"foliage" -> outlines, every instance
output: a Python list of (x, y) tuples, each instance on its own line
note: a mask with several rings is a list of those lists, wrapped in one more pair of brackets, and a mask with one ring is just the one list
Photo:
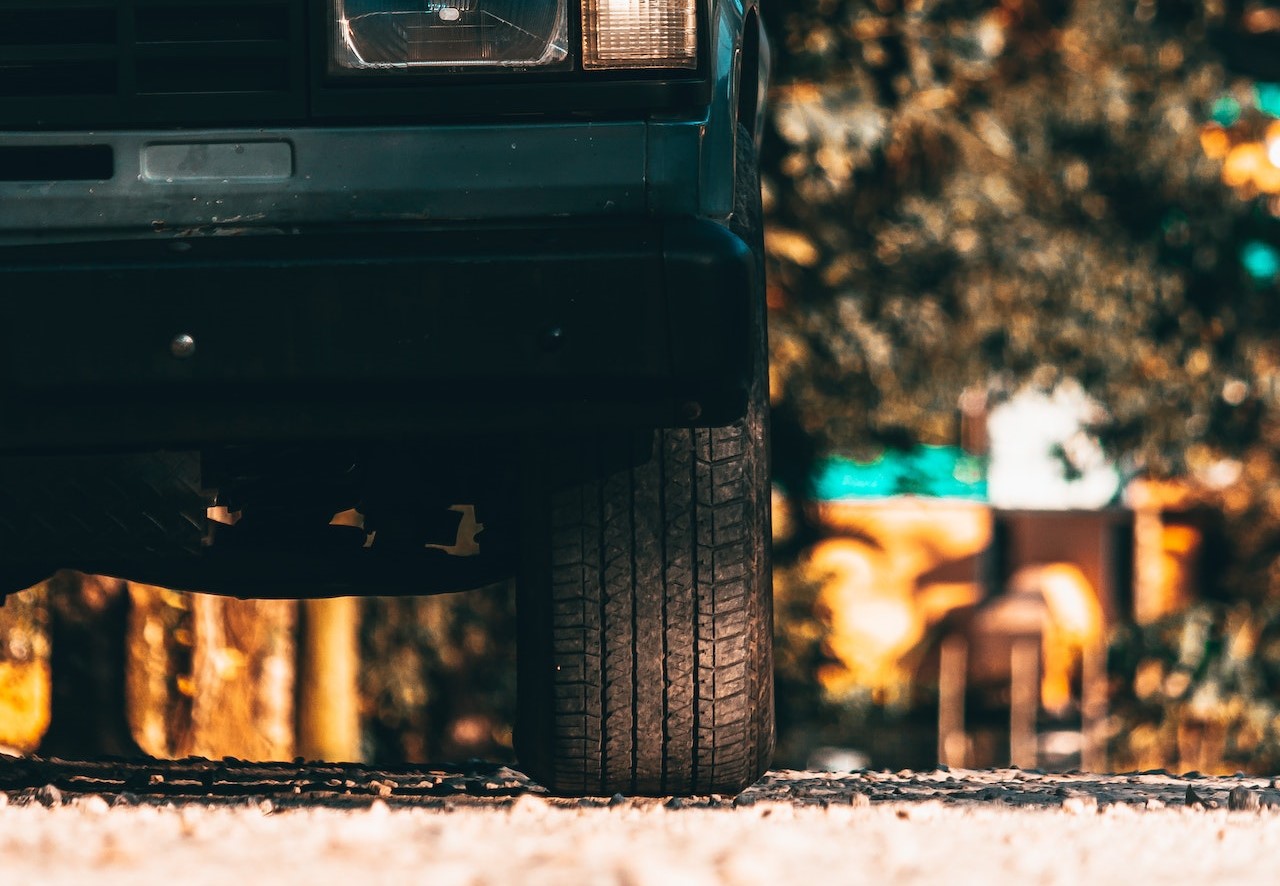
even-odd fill
[(1200, 770), (1275, 772), (1280, 765), (1280, 608), (1269, 606), (1201, 604), (1180, 615), (1143, 628), (1131, 627), (1123, 630), (1112, 647), (1113, 762), (1118, 769), (1170, 768), (1177, 771)]
[(1241, 458), (1273, 490), (1280, 472), (1263, 453), (1280, 440), (1277, 280), (1252, 276), (1241, 262), (1245, 246), (1280, 242), (1280, 226), (1265, 199), (1223, 186), (1222, 163), (1201, 148), (1201, 130), (1219, 99), (1252, 90), (1252, 81), (1231, 74), (1215, 36), (1231, 24), (1220, 3), (1015, 0), (964, 3), (960, 0), (803, 0), (771, 10), (782, 51), (766, 154), (776, 394), (823, 450), (850, 450), (915, 441), (953, 443), (957, 398), (968, 386), (985, 386), (997, 397), (1028, 381), (1047, 389), (1060, 377), (1075, 377), (1108, 408), (1104, 439), (1138, 466), (1161, 473), (1208, 469), (1223, 457)]

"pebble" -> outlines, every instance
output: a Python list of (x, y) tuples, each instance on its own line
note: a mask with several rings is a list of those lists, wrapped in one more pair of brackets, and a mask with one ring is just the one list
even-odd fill
[(1256, 811), (1260, 809), (1261, 805), (1259, 794), (1242, 785), (1234, 788), (1230, 791), (1228, 798), (1228, 809), (1235, 811)]
[(1185, 804), (1189, 807), (1196, 807), (1208, 809), (1216, 807), (1216, 803), (1201, 796), (1188, 784), (1185, 796)]
[(1078, 815), (1090, 814), (1098, 812), (1098, 805), (1097, 798), (1091, 795), (1077, 794), (1063, 798), (1061, 809), (1067, 814)]
[(615, 793), (608, 802), (609, 807), (616, 807), (624, 805), (626, 802), (625, 796), (620, 793)]
[(110, 805), (101, 795), (95, 794), (91, 794), (77, 798), (74, 802), (75, 807), (91, 815), (97, 816), (105, 814), (110, 811)]
[(47, 808), (63, 805), (63, 795), (62, 791), (52, 784), (47, 784), (35, 791), (35, 799), (43, 806)]
[(526, 794), (518, 797), (509, 805), (508, 810), (511, 814), (528, 814), (535, 813), (541, 815), (546, 813), (548, 806), (547, 802), (540, 797)]

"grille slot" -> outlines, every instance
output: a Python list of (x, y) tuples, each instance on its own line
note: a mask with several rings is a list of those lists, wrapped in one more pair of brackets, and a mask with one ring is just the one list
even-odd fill
[(283, 122), (300, 119), (307, 113), (305, 0), (0, 0), (0, 129), (146, 125), (150, 124), (213, 125), (247, 118)]
[(48, 4), (25, 10), (0, 8), (0, 46), (12, 46), (114, 44), (117, 38), (117, 22), (115, 9), (61, 9)]
[(114, 61), (0, 61), (0, 100), (7, 96), (39, 97), (111, 95), (117, 91), (117, 69)]
[(289, 11), (286, 3), (241, 3), (223, 4), (139, 6), (136, 20), (137, 38), (140, 43), (164, 43), (255, 40), (285, 41), (289, 35)]
[(60, 145), (56, 146), (0, 147), (0, 182), (75, 180), (109, 180), (114, 174), (114, 150), (108, 145)]

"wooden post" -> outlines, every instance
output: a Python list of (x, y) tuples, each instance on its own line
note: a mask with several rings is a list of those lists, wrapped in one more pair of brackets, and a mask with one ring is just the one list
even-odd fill
[(194, 635), (192, 620), (193, 594), (130, 582), (128, 588), (131, 604), (127, 628), (125, 690), (129, 723), (135, 740), (144, 752), (158, 758), (174, 758), (178, 748), (189, 742), (192, 700), (195, 690), (191, 675)]
[(1026, 769), (1035, 767), (1038, 759), (1037, 746), (1037, 718), (1039, 706), (1040, 685), (1039, 651), (1040, 641), (1038, 637), (1018, 637), (1013, 640), (1011, 655), (1010, 759), (1012, 764)]
[(358, 637), (360, 606), (356, 597), (304, 600), (302, 609), (298, 673), (298, 753), (309, 759), (352, 762), (361, 760), (358, 674), (359, 660)]
[(285, 600), (239, 600), (197, 593), (193, 597), (194, 644), (192, 666), (193, 699), (191, 735), (178, 754), (215, 758), (229, 756), (252, 760), (282, 760), (294, 757), (295, 626), (296, 602)]
[(963, 636), (956, 634), (946, 638), (941, 645), (939, 667), (938, 759), (941, 764), (953, 767), (965, 767), (967, 763), (967, 739), (965, 731), (965, 699), (967, 668), (967, 641)]
[(50, 724), (52, 680), (51, 676), (48, 601), (48, 588), (42, 584), (22, 592), (11, 594), (0, 611), (0, 748), (5, 752), (23, 754), (35, 751)]
[(1108, 689), (1106, 667), (1106, 644), (1104, 639), (1098, 638), (1088, 643), (1082, 651), (1082, 685), (1081, 689), (1082, 745), (1081, 767), (1089, 772), (1104, 772), (1107, 767), (1107, 752), (1104, 732)]

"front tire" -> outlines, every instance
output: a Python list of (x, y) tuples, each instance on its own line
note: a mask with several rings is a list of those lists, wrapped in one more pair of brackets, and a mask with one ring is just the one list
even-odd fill
[(773, 738), (770, 580), (767, 553), (767, 497), (758, 410), (727, 428), (663, 430), (655, 435), (650, 459), (634, 467), (610, 468), (630, 460), (627, 442), (604, 438), (575, 444), (559, 454), (560, 476), (580, 474), (548, 493), (525, 528), (544, 527), (526, 542), (525, 567), (520, 576), (520, 710), (516, 751), (528, 772), (554, 792), (574, 795), (735, 793), (756, 780), (768, 764)]

